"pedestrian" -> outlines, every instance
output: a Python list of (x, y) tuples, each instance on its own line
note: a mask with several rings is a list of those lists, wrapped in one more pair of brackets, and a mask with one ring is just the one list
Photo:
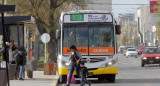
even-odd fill
[(70, 86), (70, 84), (72, 76), (74, 69), (76, 71), (78, 78), (79, 76), (79, 64), (82, 57), (78, 50), (77, 50), (76, 46), (72, 45), (70, 48), (70, 52), (71, 51), (69, 55), (70, 56), (69, 61), (70, 66), (69, 69), (69, 79), (67, 83), (67, 86)]
[(17, 48), (14, 43), (14, 40), (11, 40), (9, 46), (9, 51), (8, 49), (9, 57), (9, 63), (12, 64), (16, 64), (16, 57), (17, 51), (16, 53), (17, 49)]
[(80, 78), (81, 84), (81, 86), (82, 86), (86, 83), (90, 84), (88, 85), (91, 86), (91, 82), (87, 80), (88, 74), (88, 70), (86, 66), (85, 68), (84, 62), (81, 62), (80, 65), (81, 69), (80, 67), (80, 72), (81, 80)]
[(23, 72), (25, 68), (26, 62), (26, 58), (27, 54), (25, 49), (22, 45), (19, 49), (17, 59), (17, 63), (19, 66), (19, 80), (24, 80), (22, 77)]
[(19, 67), (17, 64), (16, 60), (17, 58), (18, 53), (18, 49), (15, 44), (14, 40), (11, 40), (9, 44), (8, 52), (9, 56), (9, 64), (16, 64), (15, 78), (16, 79), (18, 79)]

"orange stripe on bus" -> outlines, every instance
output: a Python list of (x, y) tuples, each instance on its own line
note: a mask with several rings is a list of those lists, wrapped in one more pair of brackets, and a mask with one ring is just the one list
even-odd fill
[[(114, 47), (90, 47), (89, 50), (89, 54), (114, 54)], [(88, 47), (77, 47), (78, 51), (82, 54), (88, 54)], [(70, 52), (70, 51), (69, 47), (65, 47), (64, 49), (63, 47), (63, 54), (69, 54)]]

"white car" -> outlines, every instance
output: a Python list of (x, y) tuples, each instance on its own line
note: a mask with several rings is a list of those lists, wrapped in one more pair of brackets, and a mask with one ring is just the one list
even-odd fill
[(138, 57), (138, 53), (135, 48), (128, 48), (126, 52), (126, 58), (130, 57), (134, 57), (137, 58)]

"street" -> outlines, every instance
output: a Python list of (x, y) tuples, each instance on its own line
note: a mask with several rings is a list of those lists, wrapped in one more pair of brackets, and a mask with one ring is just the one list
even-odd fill
[[(97, 79), (91, 79), (92, 85), (90, 86), (159, 86), (160, 82), (160, 69), (159, 65), (146, 65), (145, 67), (141, 67), (141, 61), (140, 56), (137, 58), (131, 57), (127, 58), (125, 57), (121, 54), (120, 56), (119, 54), (119, 60), (118, 65), (119, 69), (118, 73), (116, 77), (116, 82), (114, 83), (109, 83), (106, 81), (97, 81)], [(80, 80), (77, 80), (77, 84), (73, 84), (70, 86), (80, 86), (79, 81)], [(57, 86), (64, 86), (64, 84), (60, 84)], [(87, 86), (89, 85), (84, 85)]]

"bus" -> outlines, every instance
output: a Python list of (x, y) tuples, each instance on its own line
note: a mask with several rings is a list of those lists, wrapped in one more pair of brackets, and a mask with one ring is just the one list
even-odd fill
[[(106, 79), (110, 82), (115, 82), (116, 74), (118, 73), (117, 60), (118, 62), (117, 47), (117, 42), (116, 35), (120, 35), (121, 31), (120, 29), (120, 25), (117, 25), (117, 24), (112, 13), (107, 12), (98, 10), (80, 10), (82, 11), (78, 11), (62, 12), (61, 14), (59, 24), (60, 22), (60, 29), (56, 30), (56, 37), (58, 41), (57, 48), (58, 46), (57, 53), (57, 62), (58, 66), (59, 82), (64, 83), (65, 83), (67, 78), (67, 74), (69, 74), (69, 55), (70, 49), (68, 48), (72, 45), (75, 45), (82, 56), (82, 61), (85, 62), (85, 66), (87, 67), (89, 72), (89, 77), (87, 78), (98, 78), (98, 80), (102, 80)], [(76, 74), (75, 71), (74, 74)]]

